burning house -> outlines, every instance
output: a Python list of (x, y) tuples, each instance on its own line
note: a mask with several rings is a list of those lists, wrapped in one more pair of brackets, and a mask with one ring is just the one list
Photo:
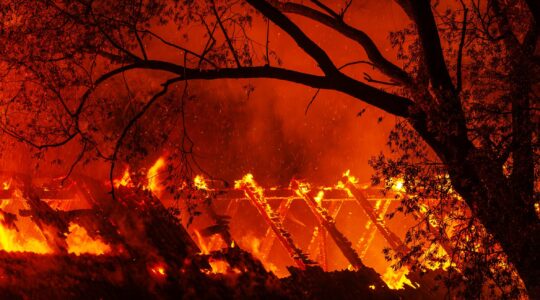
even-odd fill
[(538, 200), (538, 141), (540, 65), (540, 7), (533, 0), (446, 0), (344, 1), (257, 0), (0, 0), (0, 299), (493, 299), (534, 299), (540, 297), (540, 206)]

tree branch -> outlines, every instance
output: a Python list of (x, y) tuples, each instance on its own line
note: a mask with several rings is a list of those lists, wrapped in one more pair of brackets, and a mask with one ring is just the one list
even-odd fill
[(77, 110), (79, 113), (82, 109), (85, 101), (98, 84), (115, 75), (125, 71), (137, 69), (158, 70), (164, 71), (176, 74), (188, 80), (240, 79), (261, 78), (269, 78), (288, 81), (301, 84), (315, 88), (334, 90), (339, 91), (352, 96), (394, 115), (402, 117), (407, 117), (409, 113), (408, 110), (413, 103), (410, 99), (389, 93), (373, 87), (349, 77), (341, 73), (334, 74), (333, 76), (322, 76), (309, 74), (282, 68), (267, 66), (263, 66), (206, 70), (202, 70), (187, 68), (170, 62), (151, 60), (146, 61), (142, 60), (119, 68), (103, 75), (95, 84), (93, 89), (89, 89), (85, 94)]
[(115, 146), (114, 151), (111, 157), (111, 165), (109, 174), (109, 178), (111, 185), (111, 194), (113, 199), (115, 199), (114, 175), (114, 171), (117, 159), (118, 154), (123, 144), (125, 138), (131, 129), (136, 123), (160, 97), (164, 95), (168, 91), (168, 87), (173, 83), (180, 81), (181, 79), (180, 77), (176, 77), (166, 81), (166, 82), (162, 84), (162, 89), (151, 98), (135, 116), (131, 119), (123, 130)]
[(326, 74), (334, 74), (339, 72), (334, 64), (325, 51), (322, 49), (314, 42), (293, 22), (277, 9), (264, 0), (245, 0), (251, 5), (283, 30), (290, 36), (291, 36), (298, 46), (302, 49), (318, 63), (322, 71)]
[(338, 20), (316, 10), (300, 4), (289, 2), (284, 3), (276, 0), (269, 0), (270, 3), (283, 12), (288, 13), (297, 14), (318, 22), (328, 27), (333, 29), (362, 46), (368, 57), (378, 69), (386, 75), (402, 83), (407, 84), (413, 82), (406, 72), (383, 57), (383, 56), (373, 41), (366, 33), (351, 26), (340, 20)]
[(454, 93), (455, 91), (448, 69), (446, 65), (436, 23), (433, 14), (429, 0), (410, 0), (409, 3), (414, 19), (422, 46), (424, 57), (426, 61), (426, 65), (431, 81), (432, 85), (435, 89), (448, 91)]

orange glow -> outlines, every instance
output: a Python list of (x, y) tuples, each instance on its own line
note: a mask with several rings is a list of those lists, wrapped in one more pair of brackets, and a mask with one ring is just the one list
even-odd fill
[(320, 190), (314, 198), (314, 199), (317, 203), (320, 206), (324, 197), (324, 191), (322, 190)]
[(127, 187), (125, 186), (131, 186), (132, 184), (132, 180), (131, 180), (129, 167), (126, 167), (122, 176), (120, 179), (114, 179), (113, 183), (116, 188), (117, 188), (121, 186)]
[(3, 182), (2, 185), (3, 190), (9, 190), (11, 185), (12, 179), (10, 179), (8, 180)]
[[(4, 225), (6, 220), (4, 214), (0, 212), (0, 249), (9, 252), (30, 252), (42, 254), (53, 252), (42, 235), (38, 238), (29, 236), (26, 232), (15, 230)], [(0, 208), (3, 208), (11, 202), (9, 201), (2, 201), (0, 204)], [(34, 229), (39, 232), (37, 226), (33, 225)]]
[(194, 178), (193, 182), (195, 187), (196, 188), (200, 190), (209, 190), (208, 185), (205, 179), (202, 175), (198, 175)]
[(163, 188), (160, 183), (159, 180), (159, 173), (161, 169), (165, 166), (165, 159), (161, 156), (149, 169), (147, 173), (147, 184), (146, 189), (150, 191), (159, 196), (160, 195)]
[(201, 251), (201, 254), (209, 254), (210, 252), (208, 248), (207, 244), (204, 240), (202, 236), (199, 232), (198, 230), (194, 230), (195, 238), (196, 236), (196, 241)]
[(391, 189), (395, 191), (396, 192), (405, 192), (404, 184), (404, 180), (401, 178), (396, 178), (391, 181), (392, 187), (391, 185)]
[(224, 274), (228, 272), (229, 268), (230, 268), (228, 263), (226, 261), (222, 260), (211, 259), (210, 258), (209, 263), (211, 267), (212, 268), (211, 273), (216, 274)]
[(165, 268), (162, 264), (158, 264), (156, 265), (150, 269), (151, 273), (156, 276), (159, 277), (164, 277), (167, 275), (166, 272)]
[[(53, 252), (44, 240), (37, 239), (29, 237), (12, 229), (6, 228), (4, 225), (0, 224), (0, 249), (9, 252), (31, 252), (41, 254), (51, 253)], [(0, 214), (0, 223), (4, 220), (4, 216)]]
[(390, 289), (403, 289), (405, 284), (409, 285), (411, 287), (416, 289), (417, 288), (410, 280), (406, 275), (410, 272), (407, 268), (403, 268), (396, 271), (391, 267), (388, 267), (384, 275), (380, 276)]
[(68, 252), (76, 255), (85, 254), (103, 255), (110, 252), (110, 246), (105, 243), (99, 239), (92, 239), (88, 234), (85, 228), (80, 226), (75, 223), (70, 223), (69, 228), (69, 233), (67, 236), (66, 241), (68, 245)]

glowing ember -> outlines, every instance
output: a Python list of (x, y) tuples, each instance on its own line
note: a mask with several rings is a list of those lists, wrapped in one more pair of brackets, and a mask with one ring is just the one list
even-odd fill
[(151, 268), (150, 270), (152, 274), (158, 277), (164, 277), (167, 275), (166, 272), (165, 267), (161, 264), (157, 264), (157, 265)]
[(70, 223), (69, 228), (69, 233), (66, 239), (68, 246), (68, 253), (70, 253), (78, 255), (83, 254), (87, 254), (102, 255), (110, 252), (110, 246), (98, 239), (92, 239), (87, 233), (86, 229), (74, 223)]
[(223, 274), (227, 273), (230, 268), (229, 264), (226, 261), (222, 260), (211, 259), (210, 258), (209, 263), (211, 267), (212, 268), (211, 273), (216, 274)]

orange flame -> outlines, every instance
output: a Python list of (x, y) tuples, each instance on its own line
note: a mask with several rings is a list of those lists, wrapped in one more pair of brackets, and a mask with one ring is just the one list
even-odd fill
[(80, 226), (75, 223), (70, 223), (69, 228), (69, 233), (66, 239), (68, 246), (68, 252), (76, 255), (85, 254), (103, 255), (110, 252), (110, 246), (105, 243), (99, 239), (92, 239), (88, 234), (85, 228)]
[(403, 289), (405, 284), (409, 285), (411, 287), (416, 289), (418, 286), (413, 285), (409, 278), (408, 279), (406, 275), (410, 272), (407, 268), (403, 268), (396, 271), (392, 267), (388, 267), (384, 275), (380, 276), (390, 289)]
[(158, 174), (159, 176), (159, 172), (165, 165), (165, 159), (161, 156), (149, 169), (147, 173), (147, 184), (146, 189), (152, 192), (158, 196), (160, 195), (163, 189), (161, 185), (160, 184)]
[(193, 183), (196, 189), (203, 190), (209, 190), (208, 185), (203, 175), (198, 175), (193, 179)]
[(113, 183), (116, 188), (117, 188), (121, 186), (127, 187), (125, 186), (131, 186), (132, 184), (132, 180), (131, 180), (129, 167), (126, 167), (122, 176), (120, 179), (114, 179)]

